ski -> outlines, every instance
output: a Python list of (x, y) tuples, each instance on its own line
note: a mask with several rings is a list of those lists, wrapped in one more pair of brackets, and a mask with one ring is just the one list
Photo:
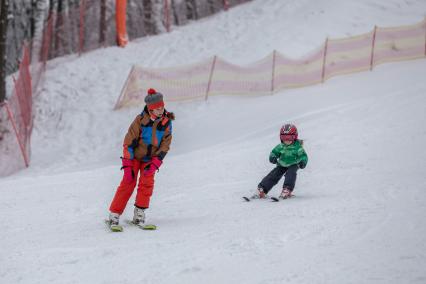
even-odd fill
[(278, 197), (272, 197), (270, 198), (272, 202), (279, 202), (281, 200), (289, 199), (295, 197), (295, 195), (291, 195), (291, 196), (286, 198)]
[(110, 225), (109, 220), (105, 220), (105, 223), (112, 233), (113, 232), (123, 232), (123, 227), (120, 225)]
[(157, 228), (157, 226), (153, 224), (136, 224), (132, 222), (134, 221), (130, 220), (125, 220), (127, 224), (137, 227), (143, 230), (156, 230)]
[(264, 198), (257, 198), (242, 196), (244, 197), (242, 197), (244, 201), (249, 202), (253, 200), (268, 200), (273, 198), (268, 196)]

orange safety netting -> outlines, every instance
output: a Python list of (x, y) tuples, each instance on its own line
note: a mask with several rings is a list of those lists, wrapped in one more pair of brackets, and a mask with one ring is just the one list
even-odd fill
[(399, 60), (422, 58), (426, 56), (426, 20), (414, 25), (389, 28), (381, 28), (375, 27), (372, 32), (343, 39), (327, 39), (322, 47), (318, 48), (315, 52), (300, 59), (290, 59), (275, 51), (263, 59), (248, 66), (237, 66), (216, 57), (188, 66), (164, 69), (155, 69), (133, 66), (114, 109), (132, 105), (142, 104), (147, 89), (153, 87), (163, 93), (167, 101), (174, 101), (205, 98), (216, 95), (265, 95), (288, 88), (300, 87), (320, 83), (333, 76), (366, 70), (370, 70), (377, 64)]

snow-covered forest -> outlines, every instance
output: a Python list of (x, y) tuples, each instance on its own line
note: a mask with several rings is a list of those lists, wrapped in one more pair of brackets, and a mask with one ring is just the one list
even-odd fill
[[(85, 22), (86, 30), (96, 31), (100, 34), (110, 32), (104, 39), (107, 46), (114, 45), (115, 41), (114, 35), (115, 29), (114, 16), (115, 0), (14, 0), (4, 1), (8, 3), (7, 54), (6, 70), (8, 75), (16, 70), (21, 55), (23, 42), (40, 41), (42, 36), (41, 32), (49, 17), (53, 15), (62, 15), (63, 19), (72, 19), (74, 23), (68, 23), (57, 17), (53, 24), (55, 29), (54, 33), (63, 33), (59, 35), (62, 40), (69, 41), (68, 37), (72, 34), (71, 29), (78, 29), (80, 9), (90, 10), (90, 19)], [(165, 0), (128, 0), (127, 19), (129, 38), (133, 39), (161, 33), (166, 31), (164, 24)], [(200, 19), (216, 13), (224, 9), (224, 0), (168, 0), (171, 24), (177, 26), (186, 24), (190, 21)], [(227, 4), (231, 7), (248, 1), (246, 0), (227, 0)], [(68, 50), (62, 50), (53, 56), (61, 56), (66, 54)]]

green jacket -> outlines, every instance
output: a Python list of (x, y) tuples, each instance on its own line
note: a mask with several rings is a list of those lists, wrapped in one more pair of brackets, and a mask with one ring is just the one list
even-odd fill
[(283, 167), (288, 167), (292, 165), (298, 164), (302, 162), (306, 165), (308, 161), (308, 157), (304, 149), (300, 140), (296, 140), (295, 142), (289, 145), (286, 145), (283, 143), (278, 144), (272, 151), (270, 155), (270, 161), (272, 157), (273, 158), (277, 158), (277, 164)]

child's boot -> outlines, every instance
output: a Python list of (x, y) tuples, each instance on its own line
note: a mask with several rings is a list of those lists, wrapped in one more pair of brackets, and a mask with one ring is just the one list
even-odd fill
[(136, 225), (143, 225), (145, 221), (145, 214), (144, 209), (136, 207), (134, 209), (134, 214), (132, 222)]
[(259, 187), (257, 190), (257, 192), (250, 198), (255, 199), (262, 199), (267, 198), (267, 196), (263, 189), (264, 188)]
[(110, 226), (118, 226), (119, 224), (119, 219), (120, 215), (118, 213), (114, 213), (112, 211), (109, 215), (109, 217), (108, 222)]
[(284, 199), (286, 199), (292, 197), (292, 189), (291, 189), (288, 187), (283, 187), (282, 191), (279, 197), (279, 198)]
[(123, 231), (123, 227), (120, 225), (119, 224), (119, 220), (120, 214), (116, 213), (110, 212), (108, 220), (106, 220), (106, 222), (112, 232), (121, 232)]

